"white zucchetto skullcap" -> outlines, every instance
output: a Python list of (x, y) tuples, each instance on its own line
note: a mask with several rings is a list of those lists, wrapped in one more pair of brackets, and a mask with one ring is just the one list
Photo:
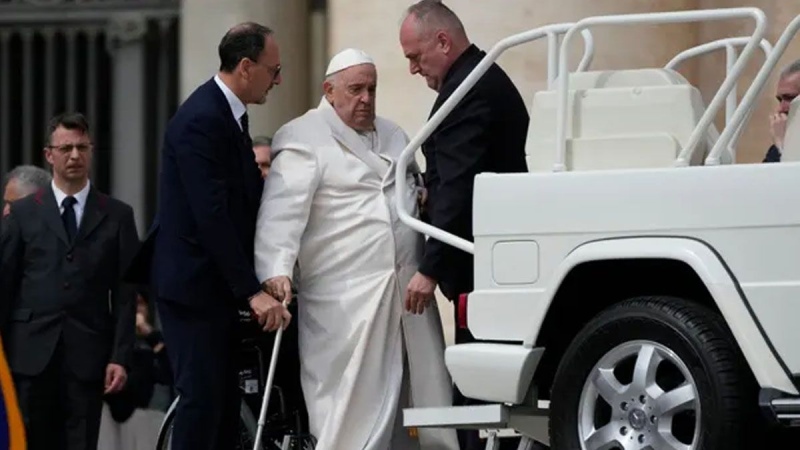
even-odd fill
[(335, 73), (350, 67), (362, 64), (370, 64), (374, 65), (374, 61), (368, 54), (361, 50), (352, 48), (348, 48), (335, 55), (331, 60), (326, 71), (325, 76), (329, 76)]

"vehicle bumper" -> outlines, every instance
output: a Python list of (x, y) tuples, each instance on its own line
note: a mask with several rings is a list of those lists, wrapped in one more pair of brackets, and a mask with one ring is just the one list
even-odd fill
[(470, 343), (449, 346), (445, 352), (445, 362), (455, 384), (465, 397), (484, 401), (517, 404), (524, 402), (534, 374), (545, 348), (529, 348), (516, 344)]

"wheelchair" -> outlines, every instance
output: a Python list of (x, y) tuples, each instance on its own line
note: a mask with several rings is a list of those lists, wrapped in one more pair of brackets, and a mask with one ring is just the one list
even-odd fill
[[(268, 363), (273, 347), (274, 333), (264, 333), (253, 318), (249, 310), (241, 309), (238, 314), (242, 335), (240, 342), (239, 376), (241, 395), (237, 437), (231, 448), (235, 450), (253, 450), (254, 448), (263, 391), (266, 383)], [(286, 389), (280, 386), (281, 379), (277, 379), (272, 388), (261, 443), (259, 450), (313, 450), (316, 445), (316, 438), (307, 432), (307, 415), (298, 383), (294, 398), (286, 395)], [(177, 407), (180, 400), (179, 395), (173, 402), (167, 412), (160, 428), (157, 441), (157, 450), (171, 450), (171, 435)], [(285, 333), (296, 332), (296, 324), (294, 320)], [(278, 368), (281, 364), (282, 354), (278, 362)], [(291, 313), (296, 317), (296, 309)], [(299, 371), (295, 376), (299, 381)]]

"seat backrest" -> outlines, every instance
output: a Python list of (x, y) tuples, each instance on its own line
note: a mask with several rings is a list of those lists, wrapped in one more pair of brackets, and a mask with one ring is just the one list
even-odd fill
[[(706, 109), (699, 91), (677, 72), (667, 69), (637, 69), (633, 70), (580, 72), (570, 74), (568, 101), (570, 108), (566, 124), (567, 140), (565, 163), (567, 170), (590, 170), (663, 167), (671, 167)], [(552, 170), (555, 160), (558, 90), (536, 92), (531, 107), (530, 122), (526, 145), (526, 154), (529, 170), (533, 172)], [(709, 145), (717, 133), (710, 133), (698, 145), (690, 164), (701, 165)]]
[(800, 161), (800, 97), (796, 97), (791, 103), (787, 120), (786, 133), (784, 137), (784, 147), (781, 151), (781, 161), (790, 162)]

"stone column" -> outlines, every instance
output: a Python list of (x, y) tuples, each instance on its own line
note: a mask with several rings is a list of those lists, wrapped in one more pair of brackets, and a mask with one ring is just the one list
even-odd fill
[(130, 93), (143, 93), (145, 88), (145, 48), (143, 39), (147, 29), (146, 18), (142, 15), (133, 13), (120, 15), (112, 19), (109, 29), (109, 47), (113, 60), (113, 76), (114, 94), (112, 117), (111, 150), (113, 154), (111, 172), (111, 193), (117, 198), (127, 203), (133, 208), (138, 232), (142, 236), (147, 230), (145, 211), (146, 204), (145, 187), (145, 159), (143, 151), (145, 144), (145, 100), (143, 95), (131, 95)]
[(256, 21), (273, 29), (280, 48), (283, 82), (270, 93), (266, 105), (249, 107), (251, 135), (273, 134), (282, 124), (304, 112), (308, 106), (308, 14), (307, 1), (267, 0), (183, 0), (182, 5), (181, 54), (181, 98), (185, 99), (191, 92), (217, 72), (219, 65), (217, 49), (220, 39), (229, 28), (238, 23), (246, 21)]
[(322, 85), (325, 73), (330, 57), (327, 46), (328, 42), (328, 18), (325, 0), (311, 0), (309, 14), (309, 71), (309, 107), (316, 107), (322, 95)]

